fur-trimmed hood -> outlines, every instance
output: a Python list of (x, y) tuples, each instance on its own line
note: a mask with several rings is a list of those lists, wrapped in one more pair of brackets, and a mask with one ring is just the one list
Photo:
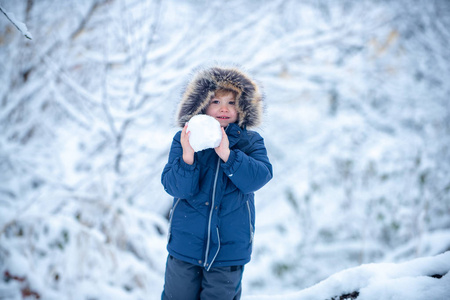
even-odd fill
[(238, 118), (237, 123), (241, 128), (254, 127), (260, 124), (263, 112), (263, 97), (256, 83), (245, 74), (236, 68), (231, 68), (213, 67), (198, 72), (196, 76), (188, 84), (178, 108), (177, 117), (177, 124), (182, 127), (194, 116), (205, 112), (209, 104), (210, 99), (214, 96), (215, 91), (222, 89), (233, 90), (236, 94), (236, 109), (238, 113)]

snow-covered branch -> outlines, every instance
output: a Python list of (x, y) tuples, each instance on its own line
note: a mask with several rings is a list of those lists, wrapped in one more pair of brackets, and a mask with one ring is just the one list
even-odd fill
[(33, 39), (33, 38), (26, 25), (18, 20), (13, 13), (5, 11), (3, 8), (3, 7), (0, 6), (0, 10), (13, 25), (27, 38), (31, 40)]

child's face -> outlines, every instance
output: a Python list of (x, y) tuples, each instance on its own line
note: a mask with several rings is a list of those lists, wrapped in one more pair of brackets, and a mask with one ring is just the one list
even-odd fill
[(221, 126), (224, 127), (228, 126), (228, 124), (233, 123), (237, 121), (238, 114), (235, 105), (235, 101), (234, 94), (230, 92), (220, 92), (215, 95), (211, 100), (209, 105), (206, 111), (206, 114), (213, 117), (218, 120)]

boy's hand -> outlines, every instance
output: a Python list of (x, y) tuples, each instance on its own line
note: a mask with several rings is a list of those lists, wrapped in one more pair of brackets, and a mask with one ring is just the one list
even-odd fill
[(220, 144), (218, 147), (214, 148), (218, 156), (226, 163), (229, 157), (230, 153), (229, 145), (229, 141), (227, 136), (223, 127), (221, 127), (222, 133), (222, 139)]
[(187, 126), (188, 124), (186, 123), (181, 133), (181, 135), (180, 140), (183, 151), (183, 157), (184, 162), (190, 165), (194, 164), (194, 155), (195, 151), (194, 150), (191, 146), (189, 142), (189, 138), (190, 132), (186, 132), (187, 130)]

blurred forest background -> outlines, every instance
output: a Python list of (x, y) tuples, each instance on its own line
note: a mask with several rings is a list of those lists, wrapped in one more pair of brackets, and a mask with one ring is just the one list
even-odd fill
[(365, 263), (398, 262), (418, 257), (435, 255), (450, 249), (450, 0), (364, 0), (360, 1), (290, 0), (279, 1), (159, 0), (90, 0), (70, 1), (48, 0), (0, 0), (0, 6), (27, 25), (33, 40), (27, 39), (2, 13), (0, 17), (0, 185), (0, 299), (20, 299), (22, 294), (49, 299), (158, 299), (162, 289), (166, 254), (167, 215), (172, 203), (159, 181), (176, 128), (174, 115), (184, 87), (194, 69), (215, 64), (240, 66), (262, 85), (266, 99), (266, 111), (262, 126), (256, 129), (264, 137), (274, 169), (274, 179), (256, 195), (257, 221), (253, 257), (244, 274), (244, 295), (281, 293), (306, 288), (338, 271)]

